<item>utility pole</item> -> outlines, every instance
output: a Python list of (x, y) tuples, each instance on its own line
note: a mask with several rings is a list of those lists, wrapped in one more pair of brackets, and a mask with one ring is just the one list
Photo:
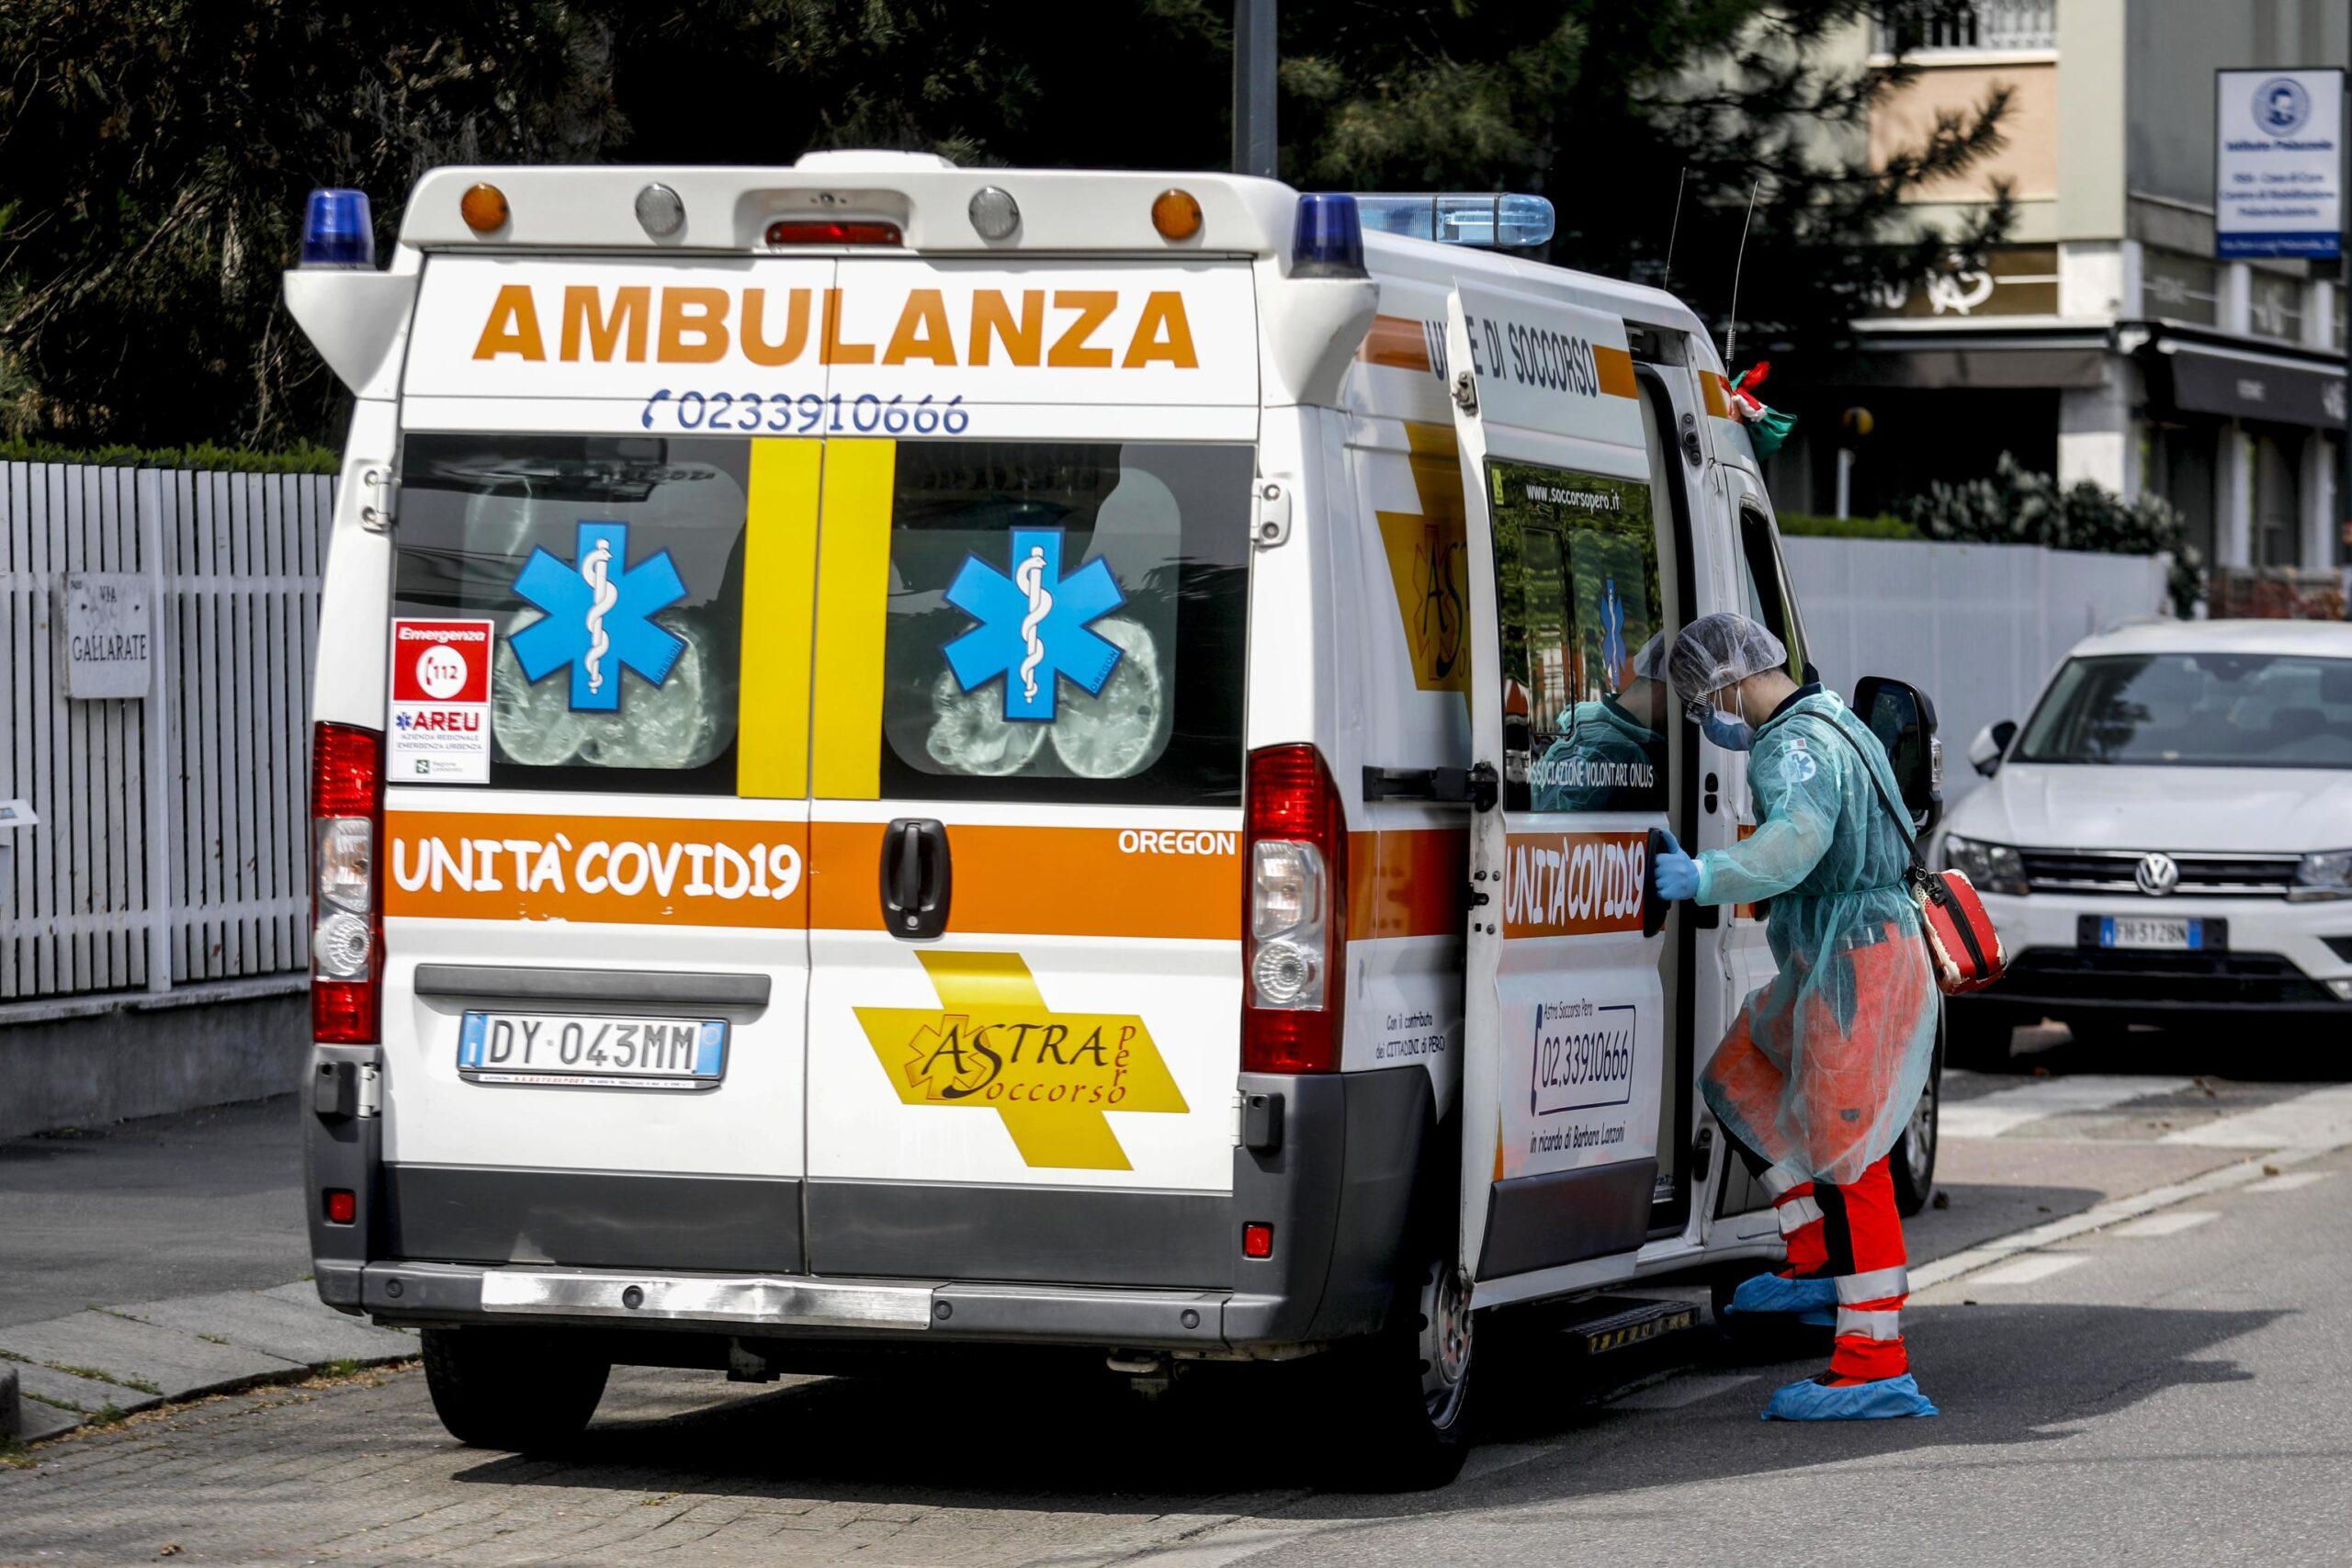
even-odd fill
[(1234, 0), (1234, 20), (1232, 172), (1272, 178), (1276, 176), (1275, 73), (1277, 54), (1276, 28), (1276, 0)]

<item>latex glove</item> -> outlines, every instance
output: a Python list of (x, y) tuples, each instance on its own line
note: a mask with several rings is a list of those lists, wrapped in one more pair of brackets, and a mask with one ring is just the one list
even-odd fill
[(1699, 885), (1699, 871), (1695, 861), (1681, 850), (1679, 844), (1668, 836), (1665, 852), (1659, 855), (1655, 871), (1656, 884), (1659, 896), (1669, 902), (1688, 900), (1695, 897)]

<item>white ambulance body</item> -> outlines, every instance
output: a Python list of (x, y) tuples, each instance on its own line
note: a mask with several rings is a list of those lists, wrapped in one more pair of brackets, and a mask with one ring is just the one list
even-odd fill
[(1645, 935), (1645, 835), (1727, 844), (1747, 820), (1743, 759), (1705, 745), (1645, 670), (1642, 648), (1702, 612), (1744, 609), (1804, 649), (1757, 465), (1703, 328), (1670, 296), (1474, 249), (1357, 229), (1356, 203), (1240, 177), (960, 169), (906, 154), (825, 154), (787, 168), (438, 170), (415, 187), (390, 268), (306, 266), (287, 277), (293, 313), (356, 396), (324, 593), (315, 711), (319, 864), (311, 1228), (321, 1296), (341, 1308), (422, 1327), (443, 1417), (469, 1441), (530, 1448), (579, 1429), (615, 1361), (767, 1372), (816, 1347), (1023, 1343), (1089, 1348), (1127, 1367), (1338, 1353), (1374, 1472), (1419, 1481), (1451, 1472), (1479, 1314), (1665, 1274), (1737, 1273), (1778, 1256), (1776, 1228), (1693, 1094), (1695, 1065), (1771, 962), (1757, 912), (1678, 909)]

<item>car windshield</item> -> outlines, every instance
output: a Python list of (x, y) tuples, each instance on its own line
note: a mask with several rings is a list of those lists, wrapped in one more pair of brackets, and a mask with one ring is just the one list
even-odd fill
[(2049, 763), (2268, 768), (2352, 768), (2352, 660), (2248, 653), (2200, 652), (2089, 657), (2068, 660), (2028, 724), (2015, 760)]

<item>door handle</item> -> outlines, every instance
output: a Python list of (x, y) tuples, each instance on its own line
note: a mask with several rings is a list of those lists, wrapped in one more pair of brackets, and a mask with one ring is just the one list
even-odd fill
[(947, 923), (952, 894), (952, 859), (944, 824), (935, 819), (900, 818), (889, 823), (883, 836), (879, 869), (880, 897), (886, 925), (892, 934), (903, 940), (923, 940), (942, 935)]

